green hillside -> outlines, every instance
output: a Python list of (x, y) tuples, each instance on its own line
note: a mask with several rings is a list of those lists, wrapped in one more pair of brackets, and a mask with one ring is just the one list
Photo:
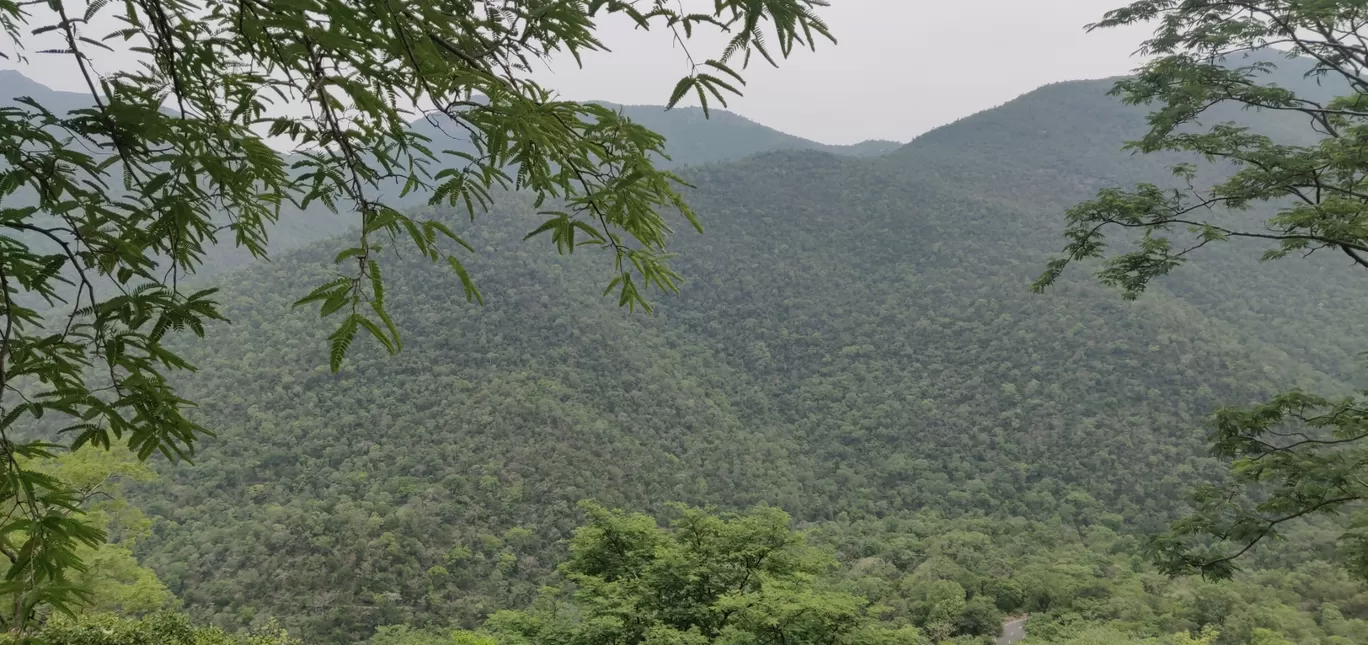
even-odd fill
[[(1127, 0), (1079, 30), (1113, 37), (1086, 42), (1048, 24), (1077, 10), (982, 3), (970, 12), (912, 11), (893, 1), (837, 9), (827, 0), (480, 0), (49, 3), (0, 3), (0, 265), (0, 645), (1368, 645), (1368, 107), (1368, 0)], [(958, 119), (904, 141), (819, 142), (751, 120), (752, 106), (778, 101), (805, 133), (895, 128), (888, 120)], [(667, 106), (570, 100), (592, 86), (620, 99), (662, 82)], [(1063, 81), (1087, 69), (1119, 73), (1116, 45), (1132, 38), (1129, 76)], [(1005, 75), (1054, 81), (1000, 103)]]
[[(1136, 155), (1119, 149), (1125, 142), (1139, 138), (1145, 131), (1145, 108), (1125, 105), (1106, 95), (1114, 80), (1057, 83), (1026, 94), (1003, 107), (979, 113), (920, 137), (882, 161), (893, 175), (910, 174), (949, 193), (994, 199), (1034, 213), (1036, 218), (1018, 221), (1011, 235), (1029, 248), (1056, 250), (1057, 233), (1062, 211), (1093, 196), (1101, 188), (1144, 182), (1174, 186), (1169, 167), (1180, 161), (1195, 161), (1169, 154)], [(1242, 240), (1216, 247), (1153, 288), (1191, 306), (1208, 318), (1228, 323), (1236, 334), (1246, 334), (1319, 369), (1362, 388), (1364, 339), (1368, 337), (1368, 287), (1336, 258), (1315, 256), (1291, 262), (1260, 263), (1257, 258), (1266, 247)], [(1237, 121), (1281, 141), (1295, 142), (1308, 131), (1302, 116), (1217, 107), (1209, 121)], [(1335, 94), (1338, 90), (1303, 81), (1296, 63), (1280, 60), (1282, 67), (1269, 77), (1269, 83), (1294, 87), (1312, 97)], [(1206, 166), (1208, 179), (1223, 172), (1218, 167)], [(1297, 333), (1308, 326), (1326, 331), (1318, 334)], [(1006, 221), (983, 229), (1011, 226)], [(1266, 217), (1268, 211), (1255, 211), (1256, 217)]]
[[(762, 502), (780, 506), (805, 523), (843, 523), (931, 510), (952, 517), (1020, 518), (1126, 533), (1155, 529), (1179, 510), (1185, 489), (1219, 471), (1202, 453), (1201, 418), (1217, 404), (1251, 400), (1291, 386), (1343, 389), (1343, 357), (1310, 354), (1281, 332), (1312, 302), (1359, 294), (1315, 312), (1334, 344), (1363, 347), (1361, 291), (1347, 281), (1318, 279), (1318, 264), (1277, 274), (1221, 254), (1190, 270), (1204, 279), (1128, 303), (1080, 275), (1043, 298), (1025, 289), (1056, 245), (1060, 209), (1099, 186), (1163, 169), (1115, 150), (1141, 115), (1104, 97), (1105, 81), (1054, 85), (927, 135), (887, 156), (863, 160), (816, 150), (781, 151), (685, 171), (707, 233), (675, 238), (687, 284), (680, 295), (660, 300), (657, 316), (628, 315), (603, 298), (589, 257), (560, 258), (521, 237), (537, 223), (516, 195), (477, 223), (452, 219), (477, 249), (468, 266), (491, 300), (483, 309), (467, 304), (453, 278), (413, 258), (386, 260), (389, 303), (406, 341), (397, 358), (366, 346), (336, 376), (327, 371), (325, 326), (288, 304), (329, 273), (336, 243), (320, 242), (223, 280), (225, 312), (233, 321), (187, 352), (202, 370), (183, 387), (217, 433), (198, 464), (138, 490), (135, 501), (161, 520), (139, 551), (195, 616), (234, 628), (272, 617), (318, 642), (354, 642), (384, 624), (470, 625), (495, 608), (525, 605), (549, 578), (583, 500), (660, 513), (670, 500), (740, 509)], [(1258, 284), (1258, 299), (1222, 286)]]

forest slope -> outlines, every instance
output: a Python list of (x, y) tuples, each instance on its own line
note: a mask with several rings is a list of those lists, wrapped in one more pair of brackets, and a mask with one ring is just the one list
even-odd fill
[[(1171, 516), (1187, 485), (1212, 475), (1199, 420), (1217, 404), (1250, 400), (1287, 387), (1343, 388), (1333, 356), (1307, 355), (1278, 326), (1302, 319), (1306, 303), (1351, 287), (1304, 270), (1266, 272), (1260, 298), (1240, 300), (1218, 288), (1248, 268), (1224, 254), (1203, 264), (1215, 293), (1172, 288), (1129, 303), (1077, 274), (1043, 298), (1025, 289), (1058, 243), (1059, 211), (1075, 195), (1158, 171), (1114, 151), (1138, 110), (1092, 112), (1106, 83), (1059, 84), (935, 132), (884, 158), (859, 159), (810, 150), (776, 152), (685, 171), (707, 233), (678, 235), (679, 266), (689, 280), (680, 296), (661, 299), (657, 317), (630, 316), (602, 297), (593, 252), (562, 259), (521, 237), (538, 223), (519, 196), (502, 199), (498, 213), (473, 224), (447, 213), (478, 250), (469, 266), (491, 301), (482, 309), (466, 303), (454, 278), (415, 259), (387, 260), (388, 301), (406, 336), (398, 358), (362, 347), (340, 375), (326, 371), (325, 326), (288, 303), (330, 273), (337, 242), (320, 242), (226, 279), (222, 298), (234, 322), (188, 352), (202, 370), (184, 388), (217, 432), (198, 465), (138, 491), (137, 502), (164, 520), (139, 549), (195, 614), (228, 625), (249, 624), (273, 613), (306, 635), (339, 642), (363, 637), (379, 624), (470, 622), (491, 609), (525, 603), (550, 571), (582, 497), (632, 509), (659, 510), (667, 500), (741, 508), (762, 501), (781, 506), (806, 522), (872, 517), (925, 508), (953, 515), (1021, 516), (1130, 530), (1154, 528)], [(1345, 348), (1364, 341), (1347, 304), (1316, 312)], [(1048, 146), (1027, 134), (1043, 120), (1060, 124), (1064, 140)]]
[[(1121, 150), (1123, 143), (1138, 139), (1145, 131), (1145, 107), (1125, 105), (1107, 94), (1115, 80), (1093, 80), (1054, 84), (1035, 90), (1001, 107), (976, 114), (922, 136), (879, 162), (890, 176), (912, 176), (954, 194), (1001, 201), (1021, 209), (1029, 217), (1014, 223), (994, 223), (990, 226), (1011, 226), (1024, 247), (1056, 250), (1065, 210), (1105, 188), (1151, 182), (1161, 186), (1182, 186), (1169, 170), (1177, 162), (1196, 162), (1202, 171), (1198, 182), (1219, 178), (1227, 170), (1193, 159), (1167, 154), (1140, 155)], [(1360, 387), (1366, 386), (1363, 353), (1368, 346), (1368, 284), (1340, 258), (1320, 255), (1270, 263), (1257, 260), (1267, 245), (1238, 240), (1204, 249), (1190, 265), (1180, 268), (1172, 279), (1157, 282), (1152, 288), (1183, 300), (1208, 317), (1228, 322), (1238, 334), (1249, 335)], [(1208, 123), (1233, 121), (1285, 144), (1309, 144), (1311, 130), (1302, 115), (1242, 110), (1217, 105), (1202, 121)], [(1304, 61), (1277, 59), (1280, 67), (1268, 76), (1267, 83), (1293, 88), (1304, 95), (1322, 99), (1339, 91), (1301, 77)], [(1272, 213), (1269, 206), (1241, 217), (1263, 219)], [(1308, 327), (1322, 330), (1314, 334), (1303, 333)]]

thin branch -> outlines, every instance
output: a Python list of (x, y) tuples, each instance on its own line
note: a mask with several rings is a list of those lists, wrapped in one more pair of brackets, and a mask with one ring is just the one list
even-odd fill
[(1330, 506), (1342, 504), (1359, 500), (1361, 496), (1347, 496), (1325, 500), (1292, 514), (1283, 517), (1270, 520), (1260, 520), (1266, 524), (1258, 535), (1246, 543), (1244, 547), (1234, 554), (1205, 562), (1199, 566), (1204, 570), (1237, 559), (1252, 549), (1261, 541), (1270, 535), (1275, 527), (1281, 524), (1304, 516)]

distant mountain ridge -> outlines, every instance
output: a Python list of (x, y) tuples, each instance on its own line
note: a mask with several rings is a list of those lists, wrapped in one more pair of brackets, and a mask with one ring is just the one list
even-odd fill
[(808, 139), (778, 131), (726, 110), (710, 108), (707, 117), (699, 107), (677, 107), (667, 111), (662, 106), (644, 105), (625, 105), (606, 102), (597, 102), (621, 111), (633, 120), (665, 136), (673, 165), (695, 165), (742, 158), (755, 154), (777, 150), (816, 150), (845, 156), (872, 157), (889, 153), (904, 145), (898, 141), (870, 140), (848, 145), (823, 144)]
[[(666, 136), (672, 158), (668, 165), (694, 165), (734, 159), (767, 151), (783, 149), (811, 149), (858, 157), (878, 156), (896, 150), (903, 143), (889, 140), (871, 140), (845, 145), (825, 144), (779, 131), (724, 109), (710, 108), (707, 119), (700, 107), (680, 107), (668, 110), (658, 105), (631, 105), (602, 101), (590, 101), (619, 110), (635, 121)], [(92, 105), (85, 93), (54, 90), (16, 70), (0, 70), (0, 105), (6, 105), (19, 96), (32, 96), (44, 104), (55, 106), (57, 112)], [(424, 118), (418, 117), (411, 122), (411, 127), (421, 128), (424, 133), (436, 137), (445, 137), (444, 133), (428, 125)]]
[[(876, 157), (896, 150), (901, 144), (893, 141), (867, 141), (850, 145), (828, 145), (780, 132), (725, 110), (712, 109), (705, 120), (702, 109), (685, 107), (667, 111), (661, 106), (630, 106), (599, 102), (619, 109), (631, 119), (666, 136), (669, 159), (660, 161), (663, 167), (678, 167), (727, 161), (775, 150), (815, 150), (857, 157)], [(357, 226), (355, 217), (347, 213), (333, 213), (321, 204), (314, 204), (304, 212), (284, 212), (272, 233), (270, 253), (274, 257), (294, 248)], [(53, 90), (15, 70), (0, 70), (0, 105), (9, 105), (19, 96), (31, 96), (57, 113), (90, 106), (87, 94)], [(226, 241), (210, 251), (196, 278), (203, 279), (248, 264), (253, 260), (248, 253)], [(451, 136), (453, 128), (444, 130), (425, 118), (418, 118), (410, 123), (414, 129), (445, 146), (461, 149), (463, 141)], [(400, 196), (401, 183), (378, 187), (390, 202), (403, 209), (426, 205), (428, 194), (422, 191)]]

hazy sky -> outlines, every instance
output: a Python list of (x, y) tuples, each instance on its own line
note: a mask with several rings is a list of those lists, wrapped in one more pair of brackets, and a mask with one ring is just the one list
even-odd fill
[[(1126, 74), (1139, 65), (1131, 55), (1151, 30), (1147, 28), (1085, 32), (1083, 26), (1098, 20), (1106, 11), (1126, 4), (1126, 0), (833, 0), (822, 12), (839, 44), (796, 55), (777, 69), (753, 60), (743, 98), (729, 102), (732, 110), (777, 129), (828, 143), (848, 143), (874, 138), (905, 140), (934, 127), (1000, 104), (1046, 83)], [(688, 71), (684, 57), (662, 34), (634, 32), (630, 24), (611, 24), (604, 42), (615, 51), (585, 58), (585, 70), (576, 69), (572, 61), (554, 68), (556, 85), (570, 99), (603, 99), (626, 104), (657, 104), (666, 101), (676, 79)], [(696, 55), (721, 50), (692, 48)]]
[[(1126, 0), (831, 0), (831, 6), (821, 11), (839, 42), (834, 46), (823, 43), (816, 53), (801, 52), (774, 70), (762, 61), (752, 62), (744, 97), (730, 102), (732, 110), (771, 127), (827, 143), (848, 143), (871, 138), (907, 140), (933, 127), (999, 104), (1048, 82), (1124, 74), (1138, 65), (1131, 55), (1148, 32), (1145, 28), (1084, 33), (1083, 27)], [(582, 70), (569, 59), (553, 61), (549, 69), (537, 74), (539, 80), (575, 100), (599, 99), (628, 104), (663, 104), (677, 79), (687, 72), (685, 57), (665, 32), (639, 32), (626, 20), (604, 23), (603, 40), (614, 51), (587, 56)], [(67, 59), (33, 54), (25, 74), (55, 89), (83, 90)], [(696, 57), (709, 57), (721, 50), (718, 39), (702, 39), (690, 47)], [(0, 68), (16, 68), (13, 62), (0, 59)], [(114, 60), (97, 61), (108, 67)]]

